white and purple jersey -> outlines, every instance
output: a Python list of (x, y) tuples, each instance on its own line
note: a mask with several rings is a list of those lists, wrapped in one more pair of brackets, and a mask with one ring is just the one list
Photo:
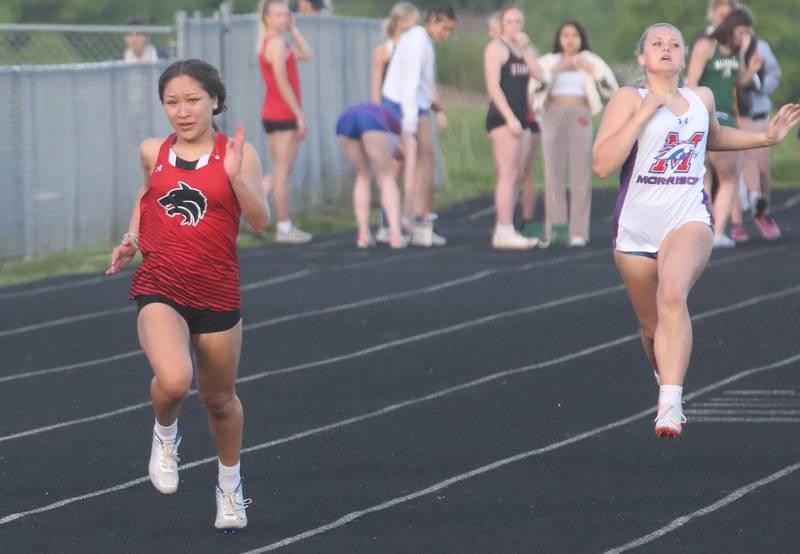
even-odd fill
[[(688, 88), (679, 88), (679, 92), (690, 104), (686, 113), (678, 116), (665, 107), (658, 109), (641, 131), (628, 157), (622, 167), (620, 176), (621, 188), (616, 206), (614, 228), (614, 249), (625, 252), (658, 253), (661, 242), (668, 233), (688, 222), (697, 221), (712, 225), (711, 206), (703, 186), (703, 178), (706, 170), (705, 160), (709, 123), (708, 109), (696, 94)], [(643, 98), (649, 92), (645, 89), (638, 89)]]

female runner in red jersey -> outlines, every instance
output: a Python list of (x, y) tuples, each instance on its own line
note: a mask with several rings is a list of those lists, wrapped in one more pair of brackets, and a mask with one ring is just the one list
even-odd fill
[[(261, 27), (259, 45), (259, 64), (266, 88), (265, 99), (262, 112), (262, 120), (272, 158), (272, 169), (263, 182), (265, 192), (273, 195), (277, 216), (276, 242), (302, 244), (310, 241), (312, 236), (293, 225), (290, 216), (290, 199), (289, 178), (298, 150), (299, 144), (306, 134), (306, 126), (301, 107), (301, 96), (297, 60), (309, 60), (313, 56), (310, 48), (294, 23), (293, 17), (285, 0), (261, 0), (259, 11), (261, 18)], [(283, 37), (285, 30), (292, 36), (294, 45), (289, 45)]]
[(216, 489), (217, 511), (215, 526), (221, 529), (244, 528), (247, 521), (239, 468), (244, 412), (234, 389), (241, 349), (242, 331), (236, 239), (241, 215), (256, 233), (264, 233), (269, 221), (268, 208), (260, 186), (261, 166), (255, 149), (244, 141), (244, 125), (239, 125), (232, 140), (216, 129), (212, 117), (225, 109), (225, 88), (216, 69), (201, 60), (184, 60), (170, 65), (159, 78), (159, 96), (175, 132), (165, 138), (146, 139), (139, 150), (145, 178), (133, 210), (128, 232), (112, 254), (108, 275), (116, 273), (133, 259), (139, 247), (144, 259), (134, 275), (130, 296), (138, 302), (138, 338), (154, 372), (150, 390), (156, 419), (149, 467), (150, 480), (161, 493), (174, 493), (178, 485), (178, 448), (181, 438), (176, 421), (182, 404), (190, 390), (194, 372), (191, 350), (195, 352), (198, 395), (208, 412), (210, 430), (219, 456), (219, 477)]

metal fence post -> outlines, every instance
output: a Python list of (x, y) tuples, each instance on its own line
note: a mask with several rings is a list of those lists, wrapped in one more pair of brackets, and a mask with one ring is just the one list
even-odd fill
[[(221, 24), (219, 40), (220, 42), (220, 63), (219, 71), (223, 82), (227, 82), (228, 78), (226, 70), (226, 65), (228, 50), (228, 39), (231, 23), (232, 7), (229, 2), (223, 2), (219, 7), (218, 12), (214, 13), (218, 16)], [(223, 130), (229, 130), (227, 111), (223, 111), (220, 116)]]
[(187, 25), (188, 13), (182, 10), (176, 13), (175, 22), (175, 37), (176, 43), (175, 54), (178, 59), (184, 59), (186, 55), (187, 39)]

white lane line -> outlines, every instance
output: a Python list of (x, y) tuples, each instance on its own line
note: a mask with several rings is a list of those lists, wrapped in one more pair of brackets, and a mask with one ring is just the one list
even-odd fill
[(88, 286), (105, 282), (110, 282), (124, 278), (129, 278), (132, 272), (126, 271), (111, 277), (103, 275), (75, 281), (71, 281), (55, 285), (51, 285), (0, 294), (0, 300), (30, 296), (43, 293)]
[(468, 215), (460, 217), (459, 220), (464, 221), (464, 220), (471, 221), (475, 221), (482, 218), (494, 213), (496, 208), (493, 205)]
[[(329, 523), (260, 548), (248, 551), (244, 554), (258, 554), (278, 549), (344, 526), (367, 515), (381, 511), (439, 491), (452, 485), (484, 474), (512, 463), (550, 452), (595, 436), (609, 430), (626, 425), (654, 413), (656, 409), (648, 409), (628, 417), (546, 446), (505, 458), (439, 482), (429, 487), (417, 491), (362, 510), (351, 512)], [(785, 366), (800, 360), (800, 353), (764, 366), (749, 369), (687, 395), (687, 399), (695, 398), (724, 386), (730, 383), (758, 373)]]
[(710, 416), (773, 416), (796, 416), (800, 415), (800, 410), (763, 409), (707, 409), (703, 408), (695, 409), (685, 409), (685, 415)]
[[(136, 311), (136, 306), (126, 306), (128, 307), (93, 312), (6, 330), (0, 332), (0, 338), (6, 337), (58, 326), (124, 313)], [(548, 260), (542, 260), (506, 269), (489, 270), (493, 272), (527, 271), (534, 268), (551, 266), (571, 261), (576, 261), (608, 254), (606, 249), (595, 251), (590, 251), (577, 255), (565, 256)], [(319, 268), (299, 271), (244, 285), (239, 288), (243, 292), (292, 281), (322, 272)], [(768, 250), (763, 250), (740, 255), (732, 256), (719, 260), (712, 261), (710, 265), (721, 265), (765, 254)], [(323, 309), (316, 314), (332, 313), (338, 310), (326, 311), (329, 309)], [(364, 265), (352, 264), (346, 269), (356, 269)], [(372, 304), (369, 300), (365, 300), (365, 306)], [(427, 252), (421, 255), (427, 256), (434, 253)], [(779, 249), (769, 249), (769, 252), (774, 252)], [(372, 264), (372, 260), (365, 263)]]
[(734, 416), (728, 417), (720, 417), (700, 416), (691, 418), (692, 423), (800, 423), (800, 418), (780, 417), (738, 417)]
[(707, 516), (757, 490), (762, 487), (787, 476), (800, 469), (800, 462), (786, 467), (764, 478), (739, 488), (718, 501), (703, 508), (677, 518), (667, 525), (647, 535), (641, 537), (624, 545), (610, 549), (604, 554), (618, 554), (649, 543), (661, 538), (685, 525), (695, 518)]
[(71, 364), (44, 369), (10, 375), (0, 378), (0, 384), (5, 382), (64, 372), (79, 368), (92, 367), (122, 360), (144, 354), (143, 351), (140, 349), (120, 354), (88, 361)]
[(151, 406), (151, 401), (141, 403), (128, 406), (112, 411), (101, 414), (63, 422), (36, 429), (21, 432), (0, 437), (0, 443), (30, 436), (67, 427), (101, 420), (127, 413)]
[[(41, 323), (0, 331), (0, 338), (17, 335), (40, 330), (99, 318), (137, 311), (135, 306), (125, 306), (127, 307), (85, 313), (80, 315), (46, 321)], [(240, 291), (246, 291), (267, 286), (278, 284), (308, 276), (314, 272), (310, 270), (305, 270), (281, 276), (270, 279), (249, 284), (241, 287)]]
[(793, 390), (783, 389), (776, 390), (731, 390), (723, 392), (723, 394), (728, 395), (757, 396), (798, 396), (797, 392)]
[(436, 284), (419, 289), (413, 289), (352, 302), (329, 307), (305, 311), (269, 319), (244, 326), (245, 330), (258, 329), (278, 324), (305, 318), (363, 307), (439, 291), (452, 287), (474, 282), (485, 278), (498, 272), (496, 270), (486, 270), (468, 276)]
[[(410, 406), (440, 398), (458, 391), (464, 390), (513, 375), (558, 364), (639, 339), (639, 334), (635, 333), (570, 354), (544, 362), (496, 373), (424, 396), (395, 404), (372, 412), (301, 432), (290, 436), (242, 449), (243, 454), (253, 452), (288, 442), (325, 432), (373, 418)], [(83, 495), (70, 498), (25, 512), (8, 515), (0, 520), (0, 526), (24, 517), (57, 509), (70, 504), (105, 494), (121, 491), (147, 481), (149, 478), (140, 478), (122, 484)], [(773, 363), (744, 371), (689, 394), (684, 398), (688, 401), (755, 374), (784, 366), (800, 360), (800, 353)], [(542, 453), (592, 436), (598, 432), (590, 432), (572, 438), (539, 450)], [(598, 429), (605, 430), (639, 419), (654, 412), (653, 408)], [(180, 469), (188, 469), (216, 461), (217, 457), (214, 456), (182, 465)]]
[[(412, 289), (378, 297), (328, 307), (255, 322), (244, 326), (242, 330), (247, 331), (316, 315), (328, 314), (355, 308), (409, 297), (415, 294), (426, 294), (457, 285), (469, 283), (492, 274), (506, 272), (525, 271), (538, 267), (545, 267), (587, 258), (597, 256), (600, 252), (588, 252), (575, 256), (565, 256), (549, 260), (543, 260), (514, 268), (505, 269), (489, 270), (453, 280), (443, 282), (419, 289)], [(0, 378), (0, 385), (4, 382), (58, 373), (86, 367), (94, 366), (107, 362), (115, 361), (144, 353), (141, 349), (118, 355), (45, 369), (13, 374)], [(268, 280), (274, 282), (281, 280), (287, 280), (295, 274), (289, 274)]]
[(23, 334), (32, 331), (40, 330), (62, 325), (74, 323), (102, 317), (132, 312), (136, 310), (136, 306), (128, 306), (123, 308), (119, 308), (86, 313), (80, 315), (46, 321), (46, 322), (0, 331), (0, 338)]
[(240, 287), (240, 291), (244, 292), (264, 287), (287, 282), (309, 276), (319, 272), (319, 270), (303, 270), (283, 275), (282, 275), (268, 279), (247, 284)]
[[(386, 342), (364, 349), (341, 355), (278, 369), (261, 372), (238, 378), (237, 385), (273, 376), (287, 374), (357, 358), (399, 346), (450, 333), (511, 317), (534, 312), (590, 298), (624, 290), (624, 284), (588, 292), (544, 303), (498, 313), (404, 338)], [(698, 321), (728, 312), (733, 311), (769, 300), (791, 295), (800, 292), (800, 285), (758, 296), (739, 302), (697, 314), (690, 319)], [(99, 420), (109, 416), (106, 412), (97, 415), (58, 424), (59, 428), (92, 421), (94, 417)], [(28, 436), (49, 431), (50, 427), (27, 430), (24, 436)], [(640, 336), (636, 333), (617, 340), (634, 340)], [(10, 438), (0, 437), (0, 443)], [(688, 401), (692, 396), (685, 396), (684, 399)], [(195, 395), (196, 391), (192, 390), (189, 395)]]
[(710, 409), (729, 408), (771, 408), (775, 409), (800, 408), (800, 402), (775, 402), (771, 401), (761, 402), (726, 402), (710, 401), (710, 400), (699, 404), (693, 405), (692, 408), (706, 408)]
[(800, 203), (800, 193), (794, 195), (785, 201), (780, 204), (776, 205), (773, 209), (774, 212), (784, 211), (789, 209)]

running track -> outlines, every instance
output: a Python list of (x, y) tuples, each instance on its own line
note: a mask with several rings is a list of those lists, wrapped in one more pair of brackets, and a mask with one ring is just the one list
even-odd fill
[(159, 495), (146, 480), (152, 418), (148, 400), (149, 369), (135, 339), (135, 312), (125, 298), (131, 272), (115, 278), (81, 275), (0, 290), (0, 479), (0, 552), (360, 553), (683, 552), (797, 552), (800, 541), (796, 508), (800, 471), (800, 339), (800, 209), (795, 191), (776, 192), (777, 217), (787, 236), (773, 245), (756, 238), (732, 251), (716, 252), (689, 301), (694, 320), (695, 348), (685, 394), (689, 424), (678, 442), (655, 438), (652, 425), (657, 389), (639, 344), (636, 323), (612, 260), (609, 244), (613, 192), (595, 195), (592, 244), (587, 248), (505, 253), (488, 248), (488, 198), (471, 201), (442, 215), (442, 230), (450, 240), (448, 248), (356, 251), (350, 233), (321, 237), (310, 247), (270, 246), (241, 253), (245, 332), (238, 390), (246, 411), (243, 465), (250, 526), (244, 533), (222, 534), (213, 529), (216, 464), (204, 414), (195, 396), (189, 397), (182, 414), (181, 485), (175, 496)]

